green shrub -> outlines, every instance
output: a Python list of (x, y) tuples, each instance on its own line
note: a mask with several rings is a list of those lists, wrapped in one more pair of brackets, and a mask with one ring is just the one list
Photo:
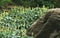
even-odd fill
[[(11, 11), (5, 12), (0, 14), (1, 18), (0, 16), (1, 20), (0, 18), (0, 30), (1, 28), (0, 33), (0, 37), (3, 38), (1, 37), (6, 38), (28, 38), (30, 37), (26, 35), (26, 31), (30, 26), (33, 22), (41, 16), (45, 14), (42, 12), (44, 12), (48, 9), (46, 8), (35, 8), (32, 10), (26, 10), (23, 12), (20, 11), (20, 8), (16, 8), (14, 9), (9, 10)], [(31, 36), (30, 38), (32, 38)]]

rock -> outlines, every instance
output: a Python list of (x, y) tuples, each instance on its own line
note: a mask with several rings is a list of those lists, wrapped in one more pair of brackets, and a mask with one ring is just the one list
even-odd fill
[[(57, 35), (59, 35), (59, 31), (60, 31), (60, 8), (50, 9), (46, 11), (46, 14), (43, 17), (36, 20), (27, 31), (27, 35), (31, 36), (32, 34), (35, 38), (50, 38), (51, 37), (57, 38), (55, 37), (56, 35), (55, 36), (52, 36), (53, 33), (54, 33), (55, 30), (58, 34)], [(55, 34), (56, 34), (56, 33)]]

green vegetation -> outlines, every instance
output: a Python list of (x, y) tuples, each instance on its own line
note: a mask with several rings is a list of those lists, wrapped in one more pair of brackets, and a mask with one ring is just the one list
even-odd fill
[[(0, 7), (11, 5), (15, 5), (27, 7), (43, 7), (44, 4), (45, 6), (51, 8), (56, 7), (60, 7), (59, 3), (60, 4), (60, 2), (59, 2), (60, 0), (4, 0), (0, 0)], [(31, 3), (32, 3), (32, 4), (31, 5)]]
[(2, 14), (0, 11), (0, 38), (3, 38), (1, 37), (6, 38), (33, 38), (26, 35), (26, 31), (30, 26), (33, 22), (41, 16), (45, 14), (42, 12), (44, 12), (48, 9), (44, 7), (43, 8), (39, 8), (37, 7), (32, 9), (34, 10), (29, 9), (31, 8), (26, 9), (28, 8), (24, 9), (26, 10), (22, 9), (24, 7), (20, 8), (16, 7), (17, 8), (11, 9), (12, 10), (2, 12)]

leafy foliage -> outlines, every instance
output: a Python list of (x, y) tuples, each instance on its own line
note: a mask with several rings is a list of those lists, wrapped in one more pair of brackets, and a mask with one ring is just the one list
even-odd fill
[(21, 11), (21, 8), (16, 8), (12, 9), (7, 12), (4, 12), (0, 14), (0, 19), (1, 17), (0, 22), (0, 38), (3, 38), (1, 37), (6, 38), (33, 38), (26, 35), (26, 31), (30, 26), (33, 22), (41, 16), (45, 14), (42, 12), (44, 12), (48, 9), (46, 8), (42, 7), (44, 8), (37, 8), (39, 7), (35, 8), (32, 10), (29, 9), (24, 11), (23, 9), (24, 12)]
[(12, 0), (0, 0), (0, 6), (4, 6), (12, 2), (10, 1)]
[(60, 4), (60, 2), (59, 2), (60, 0), (4, 0), (0, 0), (0, 7), (3, 6), (7, 6), (11, 4), (14, 5), (12, 4), (17, 5), (18, 5), (26, 7), (42, 7), (44, 5), (47, 7), (51, 8), (56, 7), (60, 7), (59, 3)]
[[(46, 7), (52, 8), (56, 5), (54, 4), (58, 1), (50, 0), (17, 0), (19, 1), (15, 0), (13, 0), (11, 1), (18, 5), (21, 5), (25, 7), (38, 7), (36, 6), (41, 7), (43, 7), (44, 4)], [(31, 3), (32, 3), (32, 4), (31, 5)]]

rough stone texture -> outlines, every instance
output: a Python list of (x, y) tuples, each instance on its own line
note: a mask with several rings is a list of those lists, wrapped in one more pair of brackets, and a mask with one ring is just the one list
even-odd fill
[(31, 36), (32, 34), (34, 37), (35, 38), (60, 38), (60, 8), (56, 8), (54, 9), (50, 9), (46, 11), (46, 13), (43, 17), (36, 20), (27, 31), (27, 35)]

